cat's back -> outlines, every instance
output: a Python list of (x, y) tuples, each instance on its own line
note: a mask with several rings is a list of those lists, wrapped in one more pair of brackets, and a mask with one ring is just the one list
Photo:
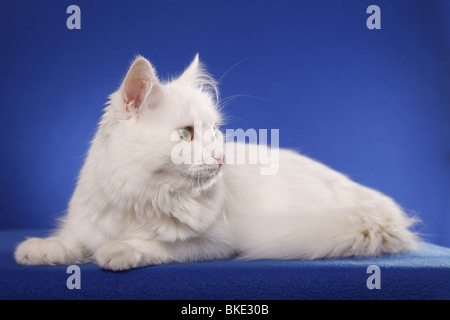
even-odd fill
[[(228, 198), (232, 198), (238, 203), (259, 207), (265, 210), (280, 210), (280, 208), (299, 208), (319, 203), (324, 204), (333, 200), (333, 184), (340, 183), (351, 183), (347, 177), (312, 159), (291, 150), (286, 149), (268, 150), (264, 147), (261, 149), (256, 146), (246, 145), (239, 143), (226, 143), (226, 159), (223, 178), (228, 194)], [(239, 156), (243, 157), (242, 152), (245, 152), (245, 162), (239, 161)], [(234, 149), (231, 160), (228, 151)]]

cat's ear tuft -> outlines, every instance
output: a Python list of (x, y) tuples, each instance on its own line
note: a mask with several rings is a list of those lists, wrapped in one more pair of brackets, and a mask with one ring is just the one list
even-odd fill
[(139, 56), (133, 62), (123, 82), (122, 89), (123, 99), (126, 106), (126, 111), (130, 112), (133, 110), (139, 110), (139, 109), (149, 96), (157, 87), (159, 83), (156, 73), (149, 61), (143, 57)]
[(201, 67), (199, 58), (199, 54), (197, 53), (194, 58), (193, 60), (183, 73), (178, 79), (178, 80), (187, 84), (195, 84), (197, 79), (199, 76), (201, 72), (202, 67)]
[(193, 60), (177, 80), (177, 81), (185, 84), (191, 86), (198, 88), (206, 92), (211, 92), (218, 100), (218, 92), (217, 83), (215, 79), (207, 72), (205, 67), (203, 63), (199, 60), (199, 54), (197, 53)]

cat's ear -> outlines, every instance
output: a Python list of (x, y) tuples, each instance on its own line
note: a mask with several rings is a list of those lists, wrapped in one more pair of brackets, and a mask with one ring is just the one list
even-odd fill
[(218, 89), (216, 80), (207, 72), (205, 67), (199, 58), (198, 52), (191, 63), (179, 77), (176, 81), (192, 87), (198, 88), (206, 92), (209, 92), (218, 99)]
[(149, 96), (153, 94), (157, 91), (160, 84), (154, 69), (148, 60), (143, 57), (139, 56), (133, 62), (122, 84), (122, 90), (123, 100), (125, 104), (126, 111), (129, 112), (138, 111)]
[(198, 52), (194, 58), (190, 65), (186, 68), (182, 75), (178, 78), (178, 81), (183, 82), (187, 84), (190, 84), (195, 85), (198, 79), (203, 71), (203, 67), (200, 63), (199, 56)]

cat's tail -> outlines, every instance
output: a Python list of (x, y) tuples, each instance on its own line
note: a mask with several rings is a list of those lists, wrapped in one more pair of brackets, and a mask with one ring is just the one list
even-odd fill
[(301, 214), (295, 213), (274, 213), (262, 215), (255, 219), (251, 213), (240, 221), (241, 228), (236, 228), (236, 240), (239, 245), (242, 258), (249, 259), (271, 258), (276, 259), (308, 259), (359, 256), (375, 256), (384, 253), (396, 253), (414, 250), (418, 245), (418, 235), (408, 229), (416, 223), (418, 219), (408, 217), (393, 201), (383, 202), (369, 202), (356, 205), (320, 209)]

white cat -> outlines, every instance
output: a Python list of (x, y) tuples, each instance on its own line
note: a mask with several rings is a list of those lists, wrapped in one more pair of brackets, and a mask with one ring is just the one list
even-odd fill
[[(105, 109), (81, 172), (66, 215), (54, 235), (48, 238), (30, 238), (20, 244), (15, 251), (15, 258), (18, 264), (46, 265), (71, 264), (93, 261), (103, 269), (122, 270), (156, 264), (218, 259), (236, 256), (251, 259), (267, 258), (280, 259), (307, 259), (373, 255), (411, 250), (416, 247), (417, 236), (407, 229), (414, 223), (392, 199), (372, 189), (360, 185), (322, 164), (292, 151), (280, 149), (278, 154), (279, 168), (275, 175), (261, 175), (261, 164), (227, 164), (222, 150), (223, 136), (217, 127), (222, 121), (216, 97), (217, 89), (215, 82), (205, 71), (197, 56), (183, 74), (174, 80), (164, 83), (159, 80), (152, 65), (143, 57), (136, 58), (118, 91), (111, 95), (109, 104)], [(192, 164), (176, 164), (173, 157), (175, 147), (195, 145), (203, 150)], [(246, 147), (243, 151), (248, 158), (250, 149)], [(209, 132), (208, 140), (201, 137)]]

